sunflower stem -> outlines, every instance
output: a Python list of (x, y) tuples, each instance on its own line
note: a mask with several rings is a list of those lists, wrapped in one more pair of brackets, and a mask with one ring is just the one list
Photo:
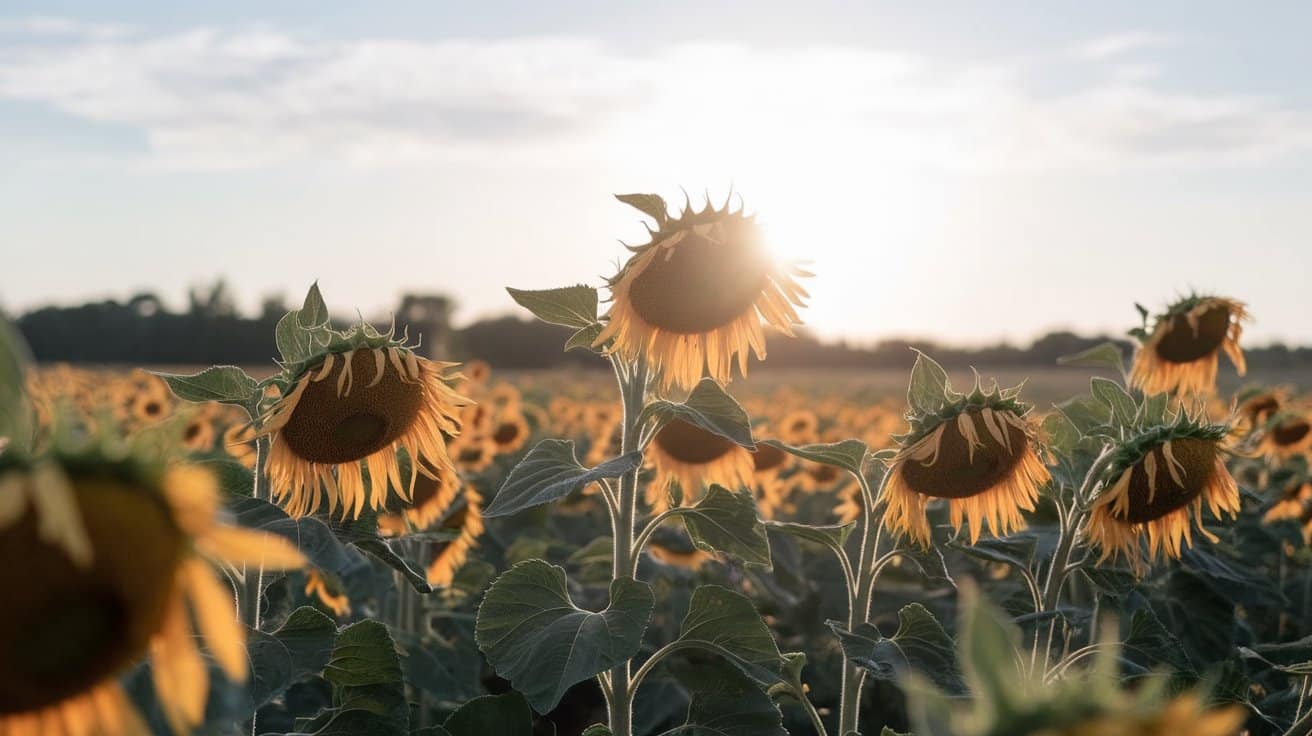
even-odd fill
[[(872, 600), (874, 584), (881, 566), (877, 562), (878, 549), (881, 527), (874, 519), (878, 499), (882, 498), (888, 474), (881, 479), (879, 495), (874, 494), (863, 472), (854, 473), (861, 487), (863, 508), (862, 521), (862, 543), (856, 574), (856, 595), (849, 608), (848, 626), (849, 632), (867, 620)], [(865, 677), (864, 671), (844, 657), (842, 675), (838, 734), (858, 733), (861, 695)]]
[[(612, 580), (633, 579), (636, 573), (634, 534), (639, 469), (621, 476), (613, 516), (613, 559)], [(611, 357), (621, 396), (623, 417), (622, 421), (621, 456), (638, 450), (641, 430), (639, 419), (646, 400), (647, 368), (641, 358), (628, 367), (617, 357)], [(609, 679), (608, 720), (612, 736), (632, 736), (632, 703), (636, 684), (631, 681), (630, 663), (626, 662), (611, 670)]]
[[(264, 572), (262, 564), (256, 571), (244, 570), (244, 589), (241, 596), (242, 606), (242, 621), (252, 628), (258, 630), (261, 623), (261, 599), (264, 580)], [(254, 498), (266, 501), (270, 499), (269, 481), (265, 470), (269, 453), (269, 440), (264, 436), (255, 441), (256, 458), (253, 473), (253, 483), (252, 494)]]

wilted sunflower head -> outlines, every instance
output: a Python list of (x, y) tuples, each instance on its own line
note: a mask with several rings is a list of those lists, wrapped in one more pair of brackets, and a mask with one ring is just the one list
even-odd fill
[(1274, 458), (1285, 459), (1299, 455), (1312, 448), (1312, 416), (1301, 410), (1284, 410), (1276, 413), (1267, 419), (1263, 426), (1263, 436), (1261, 445), (1266, 454)]
[[(259, 434), (273, 436), (268, 469), (275, 496), (294, 517), (317, 511), (326, 495), (330, 511), (357, 518), (367, 504), (376, 511), (384, 506), (389, 485), (407, 499), (417, 476), (428, 468), (450, 469), (445, 438), (460, 434), (459, 411), (471, 402), (451, 389), (446, 372), (455, 365), (423, 359), (401, 343), (362, 324), (345, 333), (333, 332), (329, 344), (310, 358), (288, 367), (276, 380), (280, 393), (260, 419)], [(397, 457), (400, 449), (416, 460), (409, 478), (401, 479)]]
[(695, 501), (703, 488), (718, 484), (732, 490), (751, 487), (754, 466), (751, 452), (730, 440), (684, 420), (676, 418), (668, 422), (656, 433), (647, 449), (647, 458), (656, 473), (647, 488), (646, 499), (655, 511), (664, 511), (668, 506), (671, 489), (677, 484), (684, 502)]
[(462, 495), (463, 505), (448, 513), (441, 523), (441, 528), (458, 534), (455, 539), (435, 544), (432, 559), (427, 569), (427, 581), (435, 586), (450, 586), (459, 570), (467, 560), (470, 551), (478, 545), (478, 537), (484, 532), (484, 523), (481, 515), (482, 497), (473, 486), (466, 488)]
[(110, 733), (135, 733), (140, 720), (118, 685), (118, 677), (150, 655), (157, 694), (173, 729), (179, 733), (202, 722), (210, 675), (191, 628), (194, 617), (222, 670), (233, 681), (244, 681), (247, 666), (244, 632), (234, 617), (233, 593), (204, 559), (233, 564), (266, 562), (270, 570), (303, 565), (301, 554), (283, 538), (221, 525), (217, 519), (218, 489), (214, 476), (193, 466), (170, 465), (153, 445), (68, 444), (65, 437), (36, 460), (0, 455), (0, 554), (23, 563), (0, 568), (0, 582), (8, 593), (0, 612), (0, 733), (66, 733), (42, 729), (41, 723), (96, 723)]
[(912, 432), (895, 438), (901, 447), (890, 468), (884, 494), (888, 507), (883, 521), (891, 531), (907, 534), (922, 546), (929, 544), (930, 530), (925, 508), (934, 499), (946, 500), (952, 527), (959, 529), (967, 521), (972, 544), (977, 541), (986, 525), (999, 536), (1025, 527), (1022, 511), (1034, 510), (1040, 488), (1049, 480), (1049, 472), (1038, 456), (1035, 429), (1027, 417), (1031, 408), (1018, 399), (1020, 388), (1000, 389), (995, 382), (989, 391), (983, 390), (977, 376), (975, 387), (969, 395), (954, 393), (946, 382), (942, 387), (943, 400), (932, 410), (914, 408), (906, 415)]
[(1242, 324), (1249, 316), (1243, 303), (1226, 298), (1192, 295), (1171, 305), (1165, 313), (1157, 316), (1150, 332), (1146, 327), (1130, 331), (1140, 342), (1131, 372), (1131, 383), (1146, 394), (1175, 393), (1188, 395), (1209, 393), (1215, 390), (1219, 351), (1224, 351), (1242, 376), (1246, 371), (1246, 362), (1239, 344), (1243, 329)]
[(1160, 555), (1178, 559), (1183, 549), (1191, 545), (1194, 528), (1213, 542), (1217, 538), (1202, 527), (1201, 513), (1205, 503), (1214, 517), (1235, 516), (1241, 504), (1237, 485), (1226, 467), (1224, 441), (1230, 427), (1211, 423), (1180, 409), (1173, 421), (1145, 428), (1120, 444), (1107, 471), (1105, 488), (1094, 501), (1085, 533), (1102, 549), (1102, 560), (1123, 555), (1140, 574)]
[(753, 217), (730, 209), (728, 202), (719, 210), (709, 203), (699, 212), (687, 205), (677, 218), (669, 218), (664, 201), (653, 195), (627, 195), (621, 201), (643, 196), (654, 205), (639, 207), (656, 218), (658, 226), (647, 244), (629, 248), (634, 253), (609, 282), (613, 301), (605, 326), (594, 343), (631, 360), (643, 359), (660, 378), (661, 386), (691, 388), (706, 374), (723, 383), (729, 382), (735, 360), (741, 373), (745, 373), (749, 347), (759, 359), (765, 356), (764, 326), (774, 327), (788, 334), (799, 321), (795, 308), (803, 306), (807, 293), (797, 284), (796, 278), (811, 275), (795, 266), (776, 264), (767, 251)]

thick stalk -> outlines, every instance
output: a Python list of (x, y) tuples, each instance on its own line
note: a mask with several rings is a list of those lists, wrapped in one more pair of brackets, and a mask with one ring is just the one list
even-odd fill
[[(240, 597), (242, 621), (254, 629), (259, 629), (261, 621), (261, 600), (264, 572), (262, 564), (258, 569), (247, 568), (244, 572), (244, 583), (242, 593)], [(269, 452), (269, 439), (261, 438), (256, 441), (256, 460), (253, 472), (254, 479), (253, 498), (269, 501), (270, 495), (269, 483), (265, 469)]]
[[(879, 540), (878, 525), (874, 517), (877, 501), (863, 473), (855, 473), (861, 486), (863, 507), (862, 522), (862, 539), (859, 561), (856, 573), (856, 589), (849, 612), (848, 627), (850, 632), (867, 620), (871, 604)], [(838, 736), (858, 731), (861, 694), (865, 677), (864, 671), (844, 657), (842, 674)], [(880, 492), (882, 497), (883, 481), (881, 481)]]
[[(613, 514), (613, 579), (633, 578), (635, 568), (633, 543), (639, 470), (621, 476), (616, 502), (618, 507)], [(626, 371), (618, 359), (613, 359), (622, 400), (623, 419), (622, 423), (621, 454), (626, 455), (639, 450), (639, 431), (638, 420), (645, 402), (646, 372), (644, 364), (640, 361)], [(626, 662), (610, 671), (609, 724), (613, 736), (632, 736), (632, 693), (630, 664)]]

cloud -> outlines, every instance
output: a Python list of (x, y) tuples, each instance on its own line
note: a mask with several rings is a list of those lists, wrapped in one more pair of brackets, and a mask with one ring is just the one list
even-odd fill
[(519, 38), (491, 40), (316, 39), (271, 28), (197, 29), (160, 34), (101, 29), (56, 19), (28, 19), (3, 24), (13, 38), (0, 49), (0, 100), (28, 102), (86, 122), (119, 125), (142, 131), (152, 165), (200, 169), (256, 167), (298, 160), (334, 160), (370, 165), (452, 160), (499, 160), (516, 156), (552, 161), (588, 156), (604, 160), (651, 156), (829, 155), (871, 162), (897, 160), (941, 166), (1006, 170), (1253, 161), (1306, 149), (1312, 142), (1312, 112), (1248, 95), (1187, 92), (1168, 88), (1148, 65), (1126, 65), (1119, 56), (1166, 41), (1141, 31), (1092, 41), (1080, 48), (1082, 63), (1098, 72), (1093, 80), (1055, 94), (1028, 83), (1031, 69), (1002, 64), (949, 65), (928, 57), (854, 47), (773, 49), (728, 43), (686, 43), (645, 54), (619, 49), (592, 38)]
[(1088, 60), (1106, 60), (1127, 55), (1136, 52), (1168, 45), (1176, 43), (1178, 39), (1161, 34), (1145, 31), (1128, 31), (1097, 38), (1076, 45), (1073, 52), (1076, 57)]

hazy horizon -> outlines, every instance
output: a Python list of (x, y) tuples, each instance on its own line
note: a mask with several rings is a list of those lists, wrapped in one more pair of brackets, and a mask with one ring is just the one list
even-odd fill
[(1229, 4), (1021, 3), (989, 8), (969, 3), (900, 5), (669, 3), (659, 8), (494, 2), (470, 8), (407, 2), (333, 9), (298, 0), (273, 6), (241, 1), (208, 8), (137, 1), (111, 9), (87, 0), (57, 0), (36, 15), (0, 3), (0, 241), (7, 245), (0, 304), (12, 311), (155, 290), (172, 305), (183, 304), (187, 288), (226, 275), (246, 312), (274, 292), (293, 302), (317, 278), (335, 312), (383, 314), (402, 291), (449, 293), (460, 306), (457, 323), (516, 311), (501, 287), (546, 288), (584, 281), (599, 286), (624, 253), (617, 242), (642, 239), (641, 215), (613, 200), (612, 193), (655, 191), (672, 201), (739, 192), (782, 256), (813, 261), (812, 301), (802, 318), (817, 335), (864, 342), (912, 334), (955, 344), (1021, 343), (1054, 328), (1120, 335), (1137, 322), (1134, 301), (1156, 310), (1190, 289), (1225, 294), (1250, 303), (1249, 342), (1312, 344), (1304, 282), (1312, 263), (1312, 90), (1305, 85), (1312, 52), (1303, 37), (1312, 9), (1296, 3), (1266, 5), (1260, 13)]

